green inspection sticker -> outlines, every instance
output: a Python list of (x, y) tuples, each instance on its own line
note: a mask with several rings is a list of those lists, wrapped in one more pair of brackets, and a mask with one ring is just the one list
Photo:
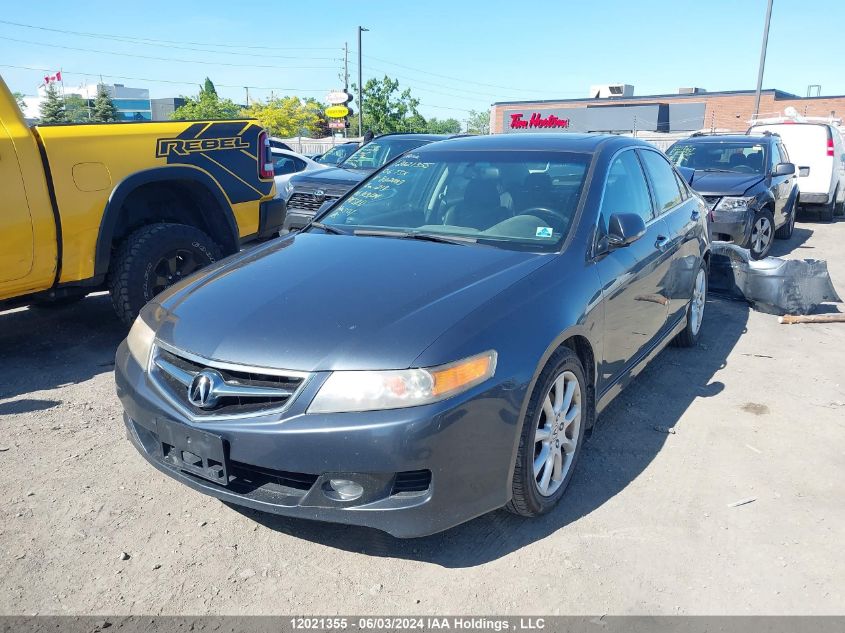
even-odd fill
[(535, 232), (536, 237), (549, 238), (553, 237), (553, 231), (551, 227), (537, 227)]

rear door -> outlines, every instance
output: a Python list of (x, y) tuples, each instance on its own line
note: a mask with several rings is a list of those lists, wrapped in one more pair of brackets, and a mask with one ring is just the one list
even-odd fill
[(0, 121), (0, 184), (2, 184), (2, 197), (0, 197), (0, 284), (25, 278), (33, 268), (34, 242), (32, 220), (17, 155), (13, 141), (5, 126)]
[(699, 203), (690, 193), (683, 180), (676, 172), (663, 154), (655, 150), (644, 149), (639, 151), (647, 172), (651, 192), (657, 215), (665, 221), (668, 233), (668, 242), (665, 248), (671, 253), (672, 261), (668, 277), (663, 282), (663, 290), (669, 300), (668, 307), (667, 327), (673, 326), (684, 314), (692, 293), (694, 280), (698, 271), (701, 254), (698, 234), (701, 210)]
[(602, 281), (605, 303), (605, 315), (604, 358), (601, 371), (603, 384), (608, 385), (616, 381), (651, 349), (665, 328), (669, 288), (665, 285), (669, 277), (672, 254), (668, 247), (668, 229), (663, 218), (655, 215), (642, 165), (634, 149), (621, 151), (612, 161), (604, 187), (599, 223), (601, 232), (606, 233), (609, 218), (614, 213), (639, 213), (646, 222), (646, 234), (628, 246), (610, 250), (597, 261), (597, 270)]

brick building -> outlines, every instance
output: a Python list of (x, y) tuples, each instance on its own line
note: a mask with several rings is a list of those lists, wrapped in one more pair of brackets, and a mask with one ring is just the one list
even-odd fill
[[(677, 94), (634, 96), (632, 86), (624, 86), (626, 96), (598, 96), (609, 92), (595, 92), (596, 98), (508, 102), (493, 103), (491, 111), (491, 133), (547, 132), (552, 131), (595, 132), (629, 132), (633, 131), (678, 132), (713, 129), (745, 132), (754, 110), (755, 90), (708, 92), (698, 88), (681, 89)], [(782, 115), (786, 107), (793, 106), (801, 115), (845, 118), (845, 96), (802, 97), (779, 90), (765, 90), (761, 92), (760, 117)]]

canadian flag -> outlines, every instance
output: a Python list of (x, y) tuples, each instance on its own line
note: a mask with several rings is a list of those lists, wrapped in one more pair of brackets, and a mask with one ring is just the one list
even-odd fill
[(44, 83), (49, 84), (52, 82), (62, 82), (61, 71), (59, 71), (54, 75), (48, 75), (44, 77)]

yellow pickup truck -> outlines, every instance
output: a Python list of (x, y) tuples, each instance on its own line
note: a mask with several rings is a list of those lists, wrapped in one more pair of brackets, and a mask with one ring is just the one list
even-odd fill
[(248, 120), (45, 125), (29, 128), (5, 82), (0, 80), (0, 309), (23, 304), (54, 305), (76, 300), (95, 290), (109, 289), (117, 315), (128, 325), (143, 305), (166, 287), (223, 256), (237, 252), (243, 243), (273, 236), (284, 221), (284, 203), (276, 197), (268, 135), (256, 122)]

